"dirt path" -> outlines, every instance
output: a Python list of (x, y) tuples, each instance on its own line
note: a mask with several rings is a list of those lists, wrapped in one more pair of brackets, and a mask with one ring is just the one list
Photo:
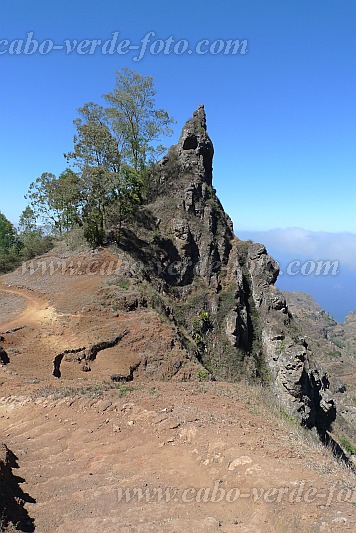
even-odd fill
[[(3, 345), (11, 363), (0, 369), (0, 378), (8, 387), (16, 382), (16, 387), (21, 387), (20, 377), (29, 380), (43, 380), (52, 379), (53, 363), (54, 357), (65, 350), (75, 349), (82, 346), (89, 346), (115, 337), (133, 322), (135, 328), (136, 318), (132, 316), (119, 318), (110, 313), (109, 316), (99, 313), (92, 301), (92, 293), (99, 284), (100, 279), (69, 279), (70, 285), (67, 291), (59, 290), (54, 294), (45, 294), (35, 289), (18, 285), (10, 285), (0, 284), (0, 295), (12, 295), (7, 306), (8, 320), (4, 312), (2, 316), (3, 320), (0, 319), (0, 332), (5, 338)], [(89, 380), (98, 378), (109, 379), (111, 374), (127, 374), (131, 364), (137, 363), (135, 355), (131, 356), (131, 345), (125, 345), (126, 349), (121, 346), (119, 351), (115, 347), (103, 351), (100, 355), (100, 363), (92, 364), (92, 372), (83, 374), (82, 367), (74, 360), (65, 360), (63, 378)], [(85, 308), (85, 301), (87, 293), (89, 302)]]
[(42, 295), (41, 296), (28, 289), (21, 287), (4, 287), (4, 285), (0, 285), (0, 292), (19, 296), (25, 300), (26, 304), (25, 310), (19, 312), (19, 314), (14, 318), (0, 325), (2, 332), (24, 325), (33, 325), (44, 320), (53, 320), (56, 314), (55, 308), (49, 306), (46, 297)]
[[(347, 478), (318, 448), (312, 448), (299, 439), (296, 428), (286, 428), (261, 411), (257, 399), (252, 398), (255, 414), (250, 413), (245, 391), (229, 384), (207, 384), (203, 387), (192, 384), (137, 383), (133, 387), (104, 393), (56, 398), (49, 396), (0, 398), (0, 433), (6, 434), (6, 444), (17, 454), (19, 469), (14, 472), (21, 480), (20, 487), (28, 496), (25, 508), (39, 533), (92, 533), (96, 532), (149, 533), (263, 533), (334, 532), (355, 531), (354, 505), (345, 501)], [(310, 487), (320, 495), (315, 499), (303, 496)], [(296, 489), (300, 489), (302, 497), (296, 498)], [(338, 487), (333, 497), (332, 486)], [(135, 497), (135, 490), (144, 496)]]

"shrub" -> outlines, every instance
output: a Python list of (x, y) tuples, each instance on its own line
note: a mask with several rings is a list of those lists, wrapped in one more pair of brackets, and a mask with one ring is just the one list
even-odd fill
[(348, 453), (352, 455), (356, 455), (356, 446), (353, 445), (345, 436), (341, 435), (339, 436), (337, 436), (339, 441), (341, 445)]

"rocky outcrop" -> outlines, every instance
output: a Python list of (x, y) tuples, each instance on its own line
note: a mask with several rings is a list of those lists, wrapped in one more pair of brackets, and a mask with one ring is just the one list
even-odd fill
[(286, 298), (288, 305), (299, 328), (304, 334), (313, 356), (328, 374), (329, 392), (332, 396), (337, 406), (337, 415), (333, 427), (337, 434), (346, 436), (350, 442), (356, 442), (356, 409), (354, 400), (356, 393), (356, 389), (354, 377), (356, 373), (356, 361), (345, 339), (351, 339), (347, 335), (345, 329), (351, 314), (346, 319), (344, 324), (339, 324), (324, 310), (318, 305), (310, 295), (298, 292), (290, 292), (286, 291), (283, 293)]
[(4, 348), (0, 346), (0, 365), (5, 365), (9, 363), (9, 358), (7, 353), (4, 349)]
[[(158, 192), (154, 203), (149, 207), (158, 222), (156, 242), (167, 252), (165, 274), (168, 285), (182, 286), (189, 285), (197, 275), (206, 281), (208, 285), (218, 287), (218, 274), (222, 264), (226, 266), (233, 236), (232, 222), (225, 213), (212, 186), (212, 161), (214, 152), (213, 145), (207, 133), (204, 107), (201, 105), (190, 120), (184, 125), (178, 144), (170, 148), (167, 155), (160, 163), (158, 171)], [(177, 269), (168, 269), (174, 259)]]
[(122, 340), (124, 336), (128, 334), (128, 330), (124, 330), (122, 333), (109, 340), (102, 341), (93, 345), (88, 348), (82, 347), (75, 349), (68, 349), (55, 356), (53, 363), (54, 366), (52, 375), (58, 378), (62, 377), (60, 368), (63, 358), (74, 355), (74, 357), (69, 357), (69, 360), (73, 361), (73, 360), (82, 365), (82, 370), (86, 372), (90, 371), (90, 362), (94, 361), (98, 353), (103, 350), (114, 347)]
[(352, 357), (356, 358), (356, 311), (351, 311), (353, 312), (349, 313), (345, 319), (343, 326), (345, 347), (347, 354)]
[(316, 427), (320, 435), (324, 439), (336, 416), (336, 407), (335, 402), (330, 393), (330, 385), (328, 376), (312, 361), (312, 355), (305, 337), (301, 335), (289, 310), (285, 298), (274, 285), (279, 272), (278, 264), (268, 255), (264, 246), (257, 244), (250, 244), (247, 249), (245, 268), (250, 281), (252, 296), (255, 307), (258, 325), (258, 333), (261, 337), (261, 354), (271, 372), (271, 385), (283, 405), (289, 410), (290, 414), (300, 419), (304, 425), (310, 428)]
[[(1, 344), (0, 345), (0, 365), (5, 365), (9, 363), (9, 358), (7, 353)], [(0, 336), (0, 343), (4, 342), (5, 339), (4, 338), (1, 334)]]
[(5, 444), (0, 443), (0, 525), (1, 531), (20, 531), (31, 532), (35, 530), (34, 521), (29, 515), (24, 506), (26, 502), (35, 503), (35, 500), (23, 491), (19, 485), (20, 482), (24, 482), (24, 480), (13, 473), (13, 469), (18, 468), (17, 459), (15, 455), (8, 448)]
[(234, 234), (231, 220), (224, 211), (212, 183), (213, 144), (208, 134), (204, 108), (201, 104), (184, 126), (179, 140), (157, 166), (154, 190), (149, 203), (142, 210), (135, 227), (124, 235), (122, 248), (139, 260), (143, 266), (142, 275), (168, 303), (170, 320), (176, 325), (178, 338), (191, 355), (203, 364), (211, 377), (235, 380), (243, 376), (269, 384), (286, 409), (308, 427), (316, 427), (323, 439), (335, 416), (335, 404), (330, 394), (328, 376), (312, 362), (311, 352), (306, 341), (300, 334), (283, 296), (274, 285), (279, 273), (278, 265), (267, 253), (263, 245), (240, 241)]
[(111, 381), (118, 383), (123, 382), (129, 382), (133, 381), (134, 377), (134, 372), (137, 370), (141, 363), (141, 361), (140, 361), (134, 365), (131, 365), (127, 374), (111, 374), (110, 377)]

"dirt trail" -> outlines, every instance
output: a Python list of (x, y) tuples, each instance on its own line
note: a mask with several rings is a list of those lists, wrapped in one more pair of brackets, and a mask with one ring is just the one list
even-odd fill
[[(137, 383), (135, 387), (86, 395), (74, 395), (58, 399), (49, 396), (0, 398), (0, 433), (6, 433), (6, 444), (17, 454), (19, 467), (15, 474), (24, 480), (19, 485), (33, 503), (26, 503), (25, 508), (39, 533), (92, 533), (97, 532), (156, 533), (278, 533), (355, 531), (354, 507), (350, 502), (337, 502), (337, 490), (329, 505), (325, 505), (332, 486), (338, 481), (345, 492), (347, 477), (327, 460), (320, 449), (308, 447), (290, 427), (290, 432), (273, 418), (267, 419), (254, 399), (256, 415), (247, 410), (245, 391), (229, 384), (191, 384)], [(319, 498), (298, 500), (295, 493), (299, 487), (304, 493), (311, 487), (317, 491)], [(134, 497), (134, 488), (143, 496)], [(126, 499), (127, 490), (131, 491), (132, 498)]]
[(19, 296), (25, 300), (26, 304), (25, 310), (19, 312), (19, 314), (14, 318), (0, 325), (1, 331), (3, 332), (12, 329), (21, 325), (37, 324), (44, 320), (51, 320), (55, 317), (56, 313), (53, 307), (48, 306), (48, 301), (44, 295), (39, 295), (30, 290), (23, 287), (5, 287), (4, 285), (0, 285), (0, 292)]
[(67, 317), (82, 318), (87, 316), (80, 313), (66, 313), (58, 312), (54, 307), (49, 305), (47, 297), (43, 295), (38, 295), (33, 291), (24, 287), (18, 287), (4, 288), (4, 286), (0, 285), (0, 293), (7, 293), (19, 296), (25, 300), (26, 308), (22, 310), (12, 319), (4, 323), (0, 324), (1, 331), (3, 332), (17, 327), (20, 325), (30, 325), (34, 326), (39, 325), (43, 327), (45, 320), (51, 324), (60, 317)]
[[(10, 295), (14, 297), (7, 306), (9, 313), (6, 321), (6, 313), (2, 314), (3, 321), (0, 320), (0, 332), (5, 338), (3, 345), (11, 363), (0, 369), (0, 382), (10, 384), (9, 378), (14, 386), (21, 387), (21, 377), (28, 381), (34, 381), (51, 379), (53, 368), (53, 360), (59, 353), (80, 347), (87, 347), (115, 337), (128, 327), (150, 329), (151, 321), (148, 325), (145, 316), (116, 316), (110, 311), (106, 314), (96, 304), (95, 291), (102, 282), (102, 278), (88, 277), (68, 277), (68, 286), (63, 288), (63, 276), (58, 280), (52, 275), (50, 289), (46, 294), (33, 287), (33, 279), (23, 281), (27, 286), (14, 283), (13, 279), (7, 284), (3, 281), (0, 285), (0, 295)], [(137, 353), (132, 354), (131, 339), (127, 339), (124, 346), (120, 346), (120, 350), (113, 348), (105, 350), (100, 355), (100, 362), (94, 361), (90, 372), (83, 372), (81, 366), (74, 360), (64, 361), (62, 378), (86, 380), (101, 379), (109, 380), (111, 374), (127, 374), (131, 364), (137, 363)]]

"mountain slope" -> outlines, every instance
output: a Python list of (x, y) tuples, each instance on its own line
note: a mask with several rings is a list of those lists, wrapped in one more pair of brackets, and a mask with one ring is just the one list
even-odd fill
[[(317, 337), (305, 338), (308, 326), (292, 315), (285, 298), (274, 285), (279, 271), (263, 245), (238, 239), (212, 185), (213, 146), (207, 132), (205, 111), (201, 105), (184, 127), (179, 142), (155, 168), (149, 200), (122, 230), (120, 243), (97, 249), (75, 249), (65, 241), (45, 255), (23, 264), (17, 271), (0, 277), (0, 435), (7, 448), (0, 459), (0, 482), (10, 478), (13, 490), (4, 494), (6, 521), (19, 522), (22, 530), (43, 532), (92, 531), (226, 531), (336, 531), (353, 530), (353, 473), (337, 463), (323, 443), (333, 442), (335, 428), (349, 428), (352, 421), (338, 397), (343, 394), (333, 376), (322, 368), (324, 350)], [(130, 501), (118, 506), (115, 497), (119, 488), (176, 488), (180, 496), (185, 490), (216, 486), (247, 493), (236, 501), (206, 502), (200, 500), (159, 502)], [(315, 487), (319, 499), (298, 501), (283, 497), (301, 486)], [(269, 490), (267, 500), (256, 497)], [(16, 513), (9, 503), (16, 497)], [(10, 464), (6, 450), (14, 457)], [(341, 497), (334, 484), (342, 487)]]

